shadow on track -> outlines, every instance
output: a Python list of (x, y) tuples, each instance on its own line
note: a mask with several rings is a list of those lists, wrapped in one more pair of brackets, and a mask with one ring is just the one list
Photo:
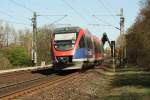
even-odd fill
[(47, 69), (42, 69), (34, 71), (32, 71), (33, 75), (34, 73), (38, 73), (44, 75), (50, 75), (54, 74), (62, 76), (68, 75), (74, 73), (78, 71), (79, 70), (54, 70), (53, 68), (49, 68)]

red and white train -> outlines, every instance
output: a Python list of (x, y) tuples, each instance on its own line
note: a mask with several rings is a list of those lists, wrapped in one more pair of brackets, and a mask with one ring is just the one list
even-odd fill
[(51, 54), (53, 66), (54, 69), (84, 69), (90, 66), (101, 64), (103, 60), (103, 45), (100, 38), (97, 37), (91, 34), (88, 30), (78, 27), (65, 27), (63, 28), (57, 28), (55, 29), (53, 34), (53, 38), (51, 42)]

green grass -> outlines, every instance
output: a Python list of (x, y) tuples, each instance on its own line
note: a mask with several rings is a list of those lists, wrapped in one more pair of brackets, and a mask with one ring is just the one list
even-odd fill
[(118, 86), (116, 87), (129, 86), (142, 86), (148, 88), (150, 88), (150, 74), (128, 74), (130, 75), (126, 74), (127, 75), (120, 75), (116, 76), (112, 84), (114, 87)]
[(116, 74), (110, 77), (112, 77), (112, 78), (109, 85), (109, 90), (105, 91), (106, 92), (105, 95), (102, 96), (97, 99), (100, 100), (150, 100), (150, 74), (149, 72), (145, 72), (144, 69), (136, 67), (131, 67), (133, 68), (129, 67), (131, 68), (127, 67), (129, 68), (124, 68), (117, 70)]

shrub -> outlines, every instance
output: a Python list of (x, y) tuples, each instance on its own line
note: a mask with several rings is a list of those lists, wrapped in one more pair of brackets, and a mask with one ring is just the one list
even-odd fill
[(0, 55), (0, 70), (12, 68), (10, 67), (13, 67), (10, 62), (7, 58)]
[(7, 48), (4, 52), (6, 53), (4, 53), (7, 58), (9, 59), (10, 63), (16, 66), (17, 65), (21, 66), (26, 65), (30, 65), (31, 64), (30, 57), (27, 52), (25, 48), (21, 46), (15, 46)]

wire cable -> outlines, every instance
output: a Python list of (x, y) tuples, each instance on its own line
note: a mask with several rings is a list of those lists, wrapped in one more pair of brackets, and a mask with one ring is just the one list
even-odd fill
[(64, 4), (65, 4), (70, 8), (81, 18), (83, 19), (81, 20), (83, 20), (87, 23), (88, 22), (86, 18), (83, 16), (74, 8), (67, 2), (64, 0), (62, 0)]
[(109, 0), (106, 0), (104, 1), (108, 4), (106, 5), (109, 5), (110, 11), (112, 11), (113, 13), (114, 9), (111, 4), (111, 3), (107, 1)]
[(5, 12), (1, 10), (0, 9), (0, 13), (11, 18), (18, 20), (19, 19), (23, 20), (24, 19), (28, 19), (26, 18), (15, 17), (11, 15), (10, 14)]
[(94, 17), (98, 20), (104, 23), (106, 23), (107, 26), (111, 26), (119, 30), (121, 29), (109, 23), (104, 20), (98, 18), (97, 16), (93, 15), (93, 17)]
[(31, 12), (33, 12), (35, 11), (27, 7), (26, 6), (19, 3), (13, 0), (7, 0), (10, 2), (14, 4), (27, 10)]
[(51, 25), (56, 24), (54, 23), (58, 22), (68, 16), (66, 15), (64, 15), (64, 16), (54, 21), (49, 25)]
[(9, 17), (13, 17), (11, 15), (7, 13), (0, 10), (0, 13)]
[(109, 15), (110, 14), (113, 18), (116, 23), (117, 21), (116, 22), (117, 19), (113, 16), (111, 15), (115, 15), (111, 12), (112, 11), (108, 9), (102, 1), (103, 0), (97, 0), (99, 3), (101, 5), (105, 8)]
[(32, 26), (30, 24), (20, 23), (21, 22), (12, 21), (8, 20), (0, 19), (0, 21), (4, 21), (10, 23), (22, 25), (27, 26)]
[(39, 14), (39, 16), (48, 16), (46, 17), (53, 16), (66, 16), (66, 14), (64, 15), (45, 15)]

